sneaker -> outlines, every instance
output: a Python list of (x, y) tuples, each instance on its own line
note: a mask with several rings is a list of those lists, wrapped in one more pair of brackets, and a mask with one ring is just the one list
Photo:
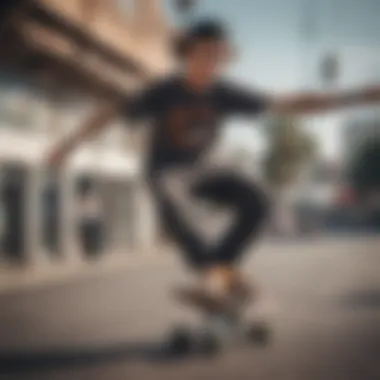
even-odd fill
[(204, 276), (203, 281), (203, 285), (206, 291), (210, 292), (213, 297), (228, 298), (232, 297), (233, 298), (237, 297), (238, 299), (243, 298), (248, 298), (252, 292), (252, 288), (249, 283), (243, 275), (235, 269), (231, 267), (216, 267), (209, 270)]

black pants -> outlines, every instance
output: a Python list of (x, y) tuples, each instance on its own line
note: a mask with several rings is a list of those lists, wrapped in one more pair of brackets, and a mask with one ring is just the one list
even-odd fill
[(236, 221), (228, 232), (222, 236), (212, 248), (208, 247), (202, 237), (192, 229), (168, 194), (162, 191), (157, 181), (152, 181), (153, 191), (157, 202), (161, 220), (170, 236), (180, 247), (183, 252), (188, 263), (196, 269), (200, 269), (218, 264), (233, 265), (238, 262), (248, 244), (257, 237), (268, 213), (268, 204), (267, 199), (263, 192), (256, 186), (234, 173), (218, 173), (201, 178), (193, 183), (191, 187), (191, 195), (195, 198), (201, 198), (223, 207), (233, 208), (237, 215)]

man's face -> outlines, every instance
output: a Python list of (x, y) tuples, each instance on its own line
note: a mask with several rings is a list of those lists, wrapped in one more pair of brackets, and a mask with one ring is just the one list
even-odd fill
[(211, 79), (219, 75), (224, 68), (229, 58), (228, 45), (225, 41), (206, 40), (195, 43), (188, 55), (187, 60), (189, 69), (203, 79)]

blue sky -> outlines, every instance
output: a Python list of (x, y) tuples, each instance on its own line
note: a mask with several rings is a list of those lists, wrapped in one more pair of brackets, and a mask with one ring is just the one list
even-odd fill
[[(194, 16), (210, 16), (219, 18), (227, 22), (230, 28), (239, 53), (238, 59), (231, 68), (230, 75), (243, 82), (264, 90), (279, 93), (298, 90), (306, 85), (312, 88), (321, 88), (317, 67), (321, 57), (328, 50), (338, 51), (341, 63), (340, 87), (352, 87), (376, 80), (380, 81), (380, 0), (198, 0), (198, 6)], [(347, 114), (334, 114), (317, 118), (308, 124), (321, 141), (323, 152), (329, 156), (335, 156), (339, 150), (341, 125)], [(240, 122), (235, 122), (235, 126), (240, 125), (228, 137), (239, 143), (253, 141), (260, 148), (262, 141), (258, 135)], [(172, 1), (164, 0), (172, 20), (179, 22), (171, 7)]]

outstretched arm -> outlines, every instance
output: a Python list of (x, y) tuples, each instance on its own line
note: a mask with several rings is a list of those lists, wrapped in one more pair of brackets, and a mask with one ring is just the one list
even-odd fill
[(157, 84), (146, 89), (135, 95), (130, 99), (127, 99), (119, 104), (107, 104), (97, 109), (97, 111), (89, 117), (77, 131), (77, 132), (57, 145), (50, 154), (48, 158), (49, 165), (57, 165), (64, 161), (67, 156), (79, 145), (86, 140), (87, 140), (106, 128), (115, 119), (119, 116), (123, 116), (133, 120), (154, 116), (160, 106), (160, 102), (162, 97), (162, 93), (161, 89)]
[(380, 103), (380, 85), (365, 88), (355, 91), (344, 92), (335, 94), (311, 93), (298, 94), (286, 96), (275, 97), (269, 100), (269, 109), (279, 113), (298, 114), (303, 114), (323, 112), (351, 106)]
[(82, 126), (79, 127), (75, 133), (62, 141), (61, 141), (53, 148), (48, 157), (48, 164), (51, 166), (56, 166), (62, 163), (66, 158), (78, 145), (94, 136), (107, 127), (120, 113), (120, 107), (108, 104), (102, 106), (85, 121)]
[(333, 94), (321, 93), (315, 92), (281, 96), (273, 96), (264, 94), (260, 91), (253, 91), (249, 89), (229, 83), (221, 86), (221, 100), (222, 110), (229, 114), (243, 114), (247, 116), (256, 115), (267, 111), (283, 114), (292, 114), (292, 115), (324, 112), (350, 106), (361, 105), (380, 104), (380, 85), (376, 85), (353, 91), (349, 91)]

